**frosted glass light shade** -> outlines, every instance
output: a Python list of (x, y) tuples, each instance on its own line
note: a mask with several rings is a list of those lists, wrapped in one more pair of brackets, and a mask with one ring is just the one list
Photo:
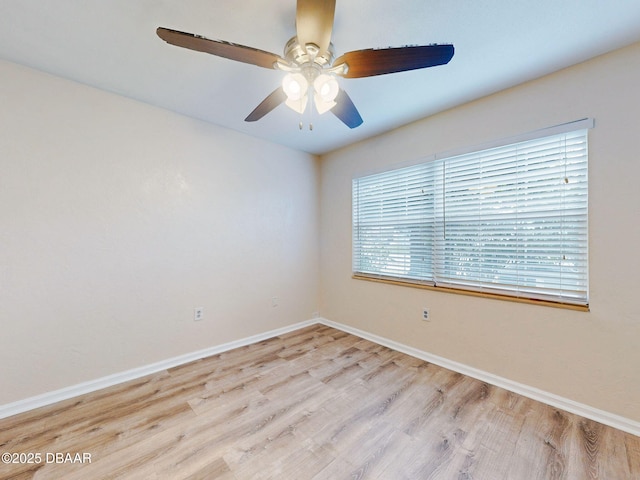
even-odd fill
[(322, 96), (316, 92), (314, 95), (314, 103), (319, 114), (325, 113), (336, 105), (336, 101), (327, 101), (323, 100)]
[(337, 81), (334, 76), (326, 74), (321, 74), (316, 77), (314, 81), (314, 90), (320, 97), (324, 102), (333, 102), (337, 96), (339, 91), (339, 86)]
[(294, 99), (288, 98), (285, 102), (286, 105), (293, 110), (301, 114), (305, 111), (308, 101), (308, 96), (304, 95), (302, 98)]
[(298, 73), (291, 73), (286, 75), (283, 79), (282, 85), (283, 89), (289, 100), (295, 101), (299, 100), (307, 94), (308, 87), (308, 83), (306, 79), (302, 74)]

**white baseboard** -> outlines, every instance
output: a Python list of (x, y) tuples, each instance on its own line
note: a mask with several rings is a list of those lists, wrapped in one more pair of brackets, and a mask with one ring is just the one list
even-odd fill
[(406, 354), (493, 385), (560, 409), (598, 422), (640, 437), (640, 422), (636, 421), (614, 414), (526, 385), (453, 361), (405, 345), (386, 338), (323, 318), (317, 318), (318, 322)]
[(302, 322), (220, 345), (175, 357), (162, 361), (75, 385), (0, 406), (0, 419), (4, 418), (58, 402), (138, 378), (193, 361), (237, 348), (255, 343), (302, 328), (315, 324), (317, 319)]

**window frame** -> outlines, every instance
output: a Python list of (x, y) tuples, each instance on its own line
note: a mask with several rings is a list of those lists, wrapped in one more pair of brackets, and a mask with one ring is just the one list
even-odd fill
[[(391, 176), (396, 171), (413, 168), (420, 170), (420, 166), (437, 160), (443, 163), (455, 158), (470, 154), (477, 154), (486, 150), (507, 147), (532, 140), (537, 140), (552, 136), (591, 129), (596, 125), (593, 119), (587, 118), (580, 120), (472, 147), (419, 158), (411, 162), (406, 162), (375, 171), (356, 175), (352, 179), (352, 249), (352, 278), (356, 279), (421, 288), (443, 292), (454, 293), (533, 304), (559, 307), (582, 311), (589, 311), (588, 244), (588, 182), (586, 175), (588, 168), (588, 132), (585, 133), (585, 190), (585, 209), (582, 241), (586, 250), (584, 271), (585, 297), (575, 298), (543, 294), (537, 295), (530, 292), (519, 293), (519, 286), (509, 287), (505, 290), (490, 284), (468, 287), (455, 282), (438, 283), (436, 276), (436, 267), (432, 267), (434, 277), (428, 278), (418, 276), (362, 272), (357, 267), (357, 257), (356, 222), (356, 182), (374, 175), (382, 175)], [(444, 255), (441, 251), (438, 255), (434, 254), (428, 263), (444, 262)], [(446, 228), (446, 221), (442, 221), (442, 225), (436, 228)], [(435, 242), (441, 242), (439, 248), (442, 248), (443, 239), (436, 239)]]

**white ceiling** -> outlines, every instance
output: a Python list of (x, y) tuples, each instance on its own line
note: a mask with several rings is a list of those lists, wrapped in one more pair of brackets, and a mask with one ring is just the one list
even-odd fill
[(281, 105), (255, 124), (243, 120), (280, 83), (283, 73), (172, 46), (157, 38), (155, 28), (161, 26), (262, 49), (281, 55), (286, 41), (295, 34), (295, 0), (26, 0), (0, 0), (0, 58), (21, 64), (307, 152), (321, 154), (443, 110), (557, 70), (640, 40), (640, 0), (337, 0), (333, 40), (337, 56), (348, 51), (367, 48), (436, 43), (453, 43), (457, 52), (449, 65), (370, 78), (339, 80), (365, 119), (363, 125), (351, 131), (332, 114), (312, 117), (313, 131), (298, 129), (300, 115)]

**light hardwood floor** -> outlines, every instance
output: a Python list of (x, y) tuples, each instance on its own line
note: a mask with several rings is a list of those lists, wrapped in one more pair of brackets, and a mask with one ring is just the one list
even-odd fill
[[(640, 479), (640, 437), (633, 436), (464, 376), (326, 326), (314, 326), (47, 407), (0, 420), (0, 452), (42, 454), (39, 464), (0, 464), (0, 479), (107, 479), (238, 480), (259, 479), (304, 480), (377, 479), (391, 480), (456, 479), (494, 480), (573, 479)], [(92, 463), (53, 463), (55, 453), (90, 454)]]

